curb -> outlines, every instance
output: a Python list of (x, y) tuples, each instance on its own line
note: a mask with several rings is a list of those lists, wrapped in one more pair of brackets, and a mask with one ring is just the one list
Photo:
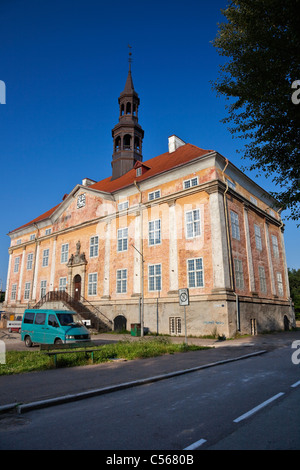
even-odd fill
[(252, 357), (266, 353), (268, 350), (262, 350), (233, 358), (224, 360), (223, 360), (191, 368), (160, 375), (150, 377), (120, 384), (74, 394), (70, 394), (44, 400), (37, 401), (29, 403), (16, 403), (0, 406), (0, 413), (4, 413), (10, 411), (17, 411), (18, 415), (32, 410), (39, 409), (89, 398), (126, 389), (159, 381), (178, 376), (204, 369), (228, 363), (233, 362)]

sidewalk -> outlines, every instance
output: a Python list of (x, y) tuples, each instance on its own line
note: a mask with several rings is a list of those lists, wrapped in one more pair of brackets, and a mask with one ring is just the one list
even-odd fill
[[(217, 366), (224, 361), (243, 360), (252, 355), (258, 355), (279, 347), (291, 347), (292, 342), (300, 339), (300, 331), (296, 331), (250, 337), (236, 340), (220, 341), (189, 338), (187, 343), (213, 347), (211, 349), (166, 355), (153, 358), (128, 361), (119, 360), (101, 364), (28, 373), (6, 376), (0, 376), (0, 411), (5, 411), (5, 405), (20, 403), (29, 405), (19, 407), (18, 411), (23, 412), (33, 408), (32, 403), (41, 401), (40, 406), (48, 406), (62, 402), (80, 399), (97, 394), (110, 392), (166, 378), (171, 376), (190, 372), (194, 369)], [(110, 341), (121, 339), (108, 335), (98, 335), (92, 338), (96, 342), (106, 342), (108, 336)], [(182, 342), (184, 338), (173, 338), (173, 342)]]

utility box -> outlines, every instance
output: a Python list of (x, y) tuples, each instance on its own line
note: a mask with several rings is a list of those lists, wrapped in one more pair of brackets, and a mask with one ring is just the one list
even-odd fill
[(131, 326), (131, 336), (141, 336), (141, 324), (139, 323), (132, 323)]

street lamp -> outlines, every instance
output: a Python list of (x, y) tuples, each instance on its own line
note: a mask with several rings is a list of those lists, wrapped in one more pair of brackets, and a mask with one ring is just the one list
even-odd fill
[(141, 296), (142, 300), (141, 305), (141, 335), (143, 338), (144, 334), (144, 258), (142, 253), (132, 244), (132, 247), (138, 252), (141, 257), (142, 261), (142, 277)]

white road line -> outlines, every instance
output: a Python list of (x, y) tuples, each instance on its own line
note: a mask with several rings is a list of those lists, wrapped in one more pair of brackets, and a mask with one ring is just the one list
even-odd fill
[(194, 450), (200, 446), (207, 441), (205, 439), (201, 439), (199, 440), (187, 447), (182, 450)]
[(298, 381), (292, 385), (290, 386), (294, 388), (298, 386), (299, 384), (300, 386), (300, 380)]
[(281, 396), (285, 394), (282, 392), (281, 392), (276, 395), (265, 401), (251, 410), (237, 418), (232, 422), (239, 422), (247, 418), (261, 409)]

